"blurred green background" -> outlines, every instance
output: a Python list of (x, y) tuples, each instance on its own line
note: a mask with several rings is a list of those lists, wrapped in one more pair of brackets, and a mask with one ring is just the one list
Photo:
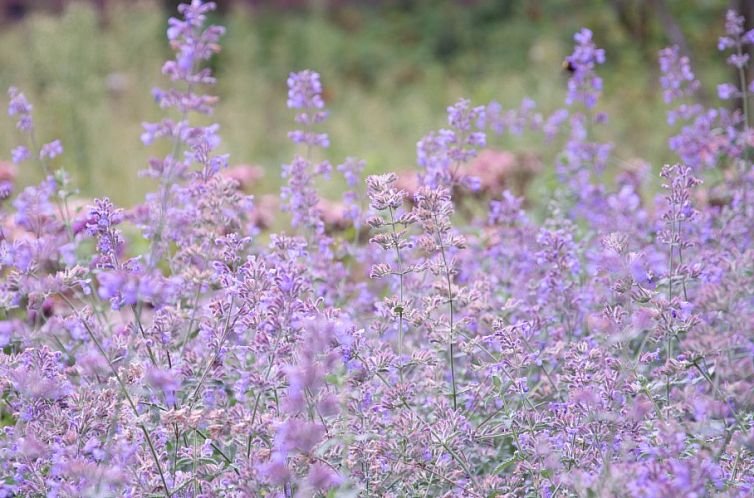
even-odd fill
[[(223, 149), (231, 154), (231, 164), (258, 164), (266, 174), (257, 191), (273, 191), (279, 184), (280, 165), (296, 152), (285, 136), (294, 116), (285, 106), (287, 73), (309, 67), (321, 73), (331, 115), (324, 128), (332, 136), (327, 158), (336, 164), (348, 155), (366, 159), (368, 172), (409, 169), (414, 162), (415, 143), (425, 132), (445, 125), (445, 108), (462, 96), (480, 105), (496, 98), (504, 107), (515, 107), (525, 95), (537, 101), (540, 111), (549, 113), (563, 103), (566, 79), (561, 62), (571, 51), (573, 33), (583, 26), (593, 29), (596, 42), (607, 50), (608, 63), (600, 69), (607, 90), (599, 109), (608, 112), (611, 119), (598, 138), (616, 142), (615, 162), (641, 157), (657, 166), (674, 159), (665, 146), (673, 130), (666, 125), (664, 106), (657, 82), (656, 50), (672, 43), (685, 42), (699, 76), (709, 89), (702, 97), (714, 101), (716, 84), (733, 78), (716, 49), (717, 38), (723, 31), (723, 16), (730, 2), (722, 0), (659, 1), (655, 0), (493, 0), (467, 1), (317, 2), (269, 2), (249, 8), (239, 4), (227, 6), (211, 20), (227, 27), (222, 52), (212, 63), (220, 82), (215, 92), (222, 98), (213, 119), (222, 124)], [(151, 99), (150, 88), (169, 84), (160, 74), (161, 63), (171, 54), (164, 35), (171, 2), (109, 1), (105, 11), (88, 2), (68, 3), (56, 12), (34, 8), (20, 19), (4, 21), (0, 38), (0, 86), (17, 85), (33, 102), (40, 142), (60, 137), (66, 153), (56, 161), (70, 171), (85, 196), (108, 195), (117, 203), (128, 206), (140, 201), (153, 184), (136, 176), (150, 156), (163, 153), (159, 146), (146, 148), (140, 143), (141, 121), (159, 120), (164, 114)], [(560, 144), (544, 146), (536, 136), (492, 141), (494, 147), (535, 152), (550, 164)], [(21, 139), (9, 118), (0, 120), (0, 159), (9, 159), (11, 149)], [(18, 172), (23, 185), (41, 176), (34, 163), (25, 163)]]

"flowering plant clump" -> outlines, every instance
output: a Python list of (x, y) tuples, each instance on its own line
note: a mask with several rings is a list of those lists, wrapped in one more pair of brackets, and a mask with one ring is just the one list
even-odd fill
[[(737, 14), (729, 12), (720, 46), (741, 78), (718, 88), (722, 99), (738, 99), (740, 110), (704, 107), (693, 99), (699, 86), (688, 59), (673, 46), (660, 52), (661, 79), (673, 135), (668, 144), (680, 159), (655, 178), (649, 168), (623, 164), (610, 176), (612, 145), (596, 141), (592, 130), (608, 122), (599, 108), (605, 54), (586, 28), (576, 35), (564, 108), (544, 116), (530, 99), (510, 111), (494, 102), (476, 106), (464, 99), (448, 108), (448, 127), (428, 133), (417, 143), (418, 174), (410, 191), (394, 172), (361, 178), (364, 162), (346, 157), (338, 167), (318, 158), (329, 144), (321, 76), (310, 70), (292, 73), (288, 80), (293, 142), (301, 149), (282, 169), (281, 213), (265, 213), (226, 171), (230, 158), (219, 153), (219, 125), (202, 125), (218, 100), (208, 92), (216, 82), (207, 63), (219, 49), (223, 28), (205, 25), (214, 3), (194, 0), (169, 21), (167, 36), (176, 57), (161, 68), (173, 86), (154, 91), (155, 100), (168, 114), (159, 123), (144, 123), (143, 144), (167, 140), (169, 154), (151, 160), (144, 171), (158, 186), (143, 204), (124, 210), (105, 197), (82, 203), (68, 174), (55, 166), (64, 144), (36, 136), (32, 105), (18, 88), (9, 89), (8, 115), (16, 121), (21, 142), (10, 154), (22, 168), (37, 162), (45, 177), (40, 184), (21, 188), (3, 179), (0, 208), (0, 497), (31, 496), (233, 497), (386, 496), (511, 496), (742, 497), (754, 495), (754, 144), (749, 121), (748, 47), (754, 39)], [(470, 166), (495, 135), (531, 133), (564, 147), (554, 167), (560, 179), (540, 221), (525, 210), (529, 201), (474, 175)], [(340, 173), (348, 186), (341, 208), (319, 197), (318, 183)]]

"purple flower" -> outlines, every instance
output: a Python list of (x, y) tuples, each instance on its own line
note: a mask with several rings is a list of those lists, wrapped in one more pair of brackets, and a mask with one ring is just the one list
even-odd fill
[(3, 348), (9, 344), (14, 337), (14, 330), (21, 330), (21, 325), (18, 321), (12, 320), (5, 320), (0, 322), (0, 348)]
[(291, 212), (292, 216), (291, 224), (295, 227), (301, 226), (310, 228), (319, 234), (324, 233), (324, 224), (319, 207), (319, 198), (316, 191), (313, 187), (314, 174), (308, 161), (298, 155), (291, 163), (283, 166), (283, 177), (288, 179), (287, 185), (281, 188), (280, 196), (284, 210)]
[(312, 466), (306, 478), (307, 483), (313, 490), (323, 491), (327, 490), (342, 483), (344, 480), (340, 475), (331, 468), (321, 463), (318, 463)]
[(731, 38), (737, 38), (744, 34), (744, 25), (745, 21), (744, 17), (731, 10), (726, 11), (725, 26), (726, 35)]
[(309, 147), (318, 147), (325, 148), (329, 147), (329, 139), (327, 134), (314, 132), (312, 126), (321, 123), (327, 118), (328, 112), (323, 110), (324, 104), (322, 97), (322, 87), (319, 74), (309, 70), (289, 74), (288, 81), (288, 108), (293, 109), (299, 109), (303, 110), (294, 118), (297, 123), (305, 126), (307, 130), (296, 130), (288, 133), (288, 137), (295, 143), (303, 144)]
[(461, 99), (455, 104), (447, 108), (448, 120), (450, 127), (460, 132), (471, 132), (474, 128), (483, 128), (485, 120), (485, 108), (482, 106), (471, 108), (471, 102), (467, 99)]
[(42, 159), (47, 158), (52, 159), (63, 153), (63, 149), (62, 145), (59, 140), (54, 140), (54, 141), (43, 145), (40, 151), (40, 158)]
[(425, 185), (434, 187), (443, 186), (449, 187), (470, 183), (465, 176), (457, 174), (459, 167), (473, 158), (477, 155), (478, 149), (486, 145), (486, 134), (482, 131), (486, 123), (487, 112), (484, 106), (471, 107), (470, 100), (462, 99), (448, 109), (448, 119), (451, 129), (442, 129), (429, 133), (417, 143), (417, 164), (426, 170), (421, 179)]
[(661, 73), (660, 83), (663, 89), (663, 96), (666, 103), (669, 104), (679, 99), (692, 96), (698, 89), (700, 85), (694, 74), (687, 56), (681, 55), (680, 50), (677, 46), (673, 46), (660, 50), (658, 59)]
[(29, 150), (24, 146), (16, 146), (12, 151), (12, 162), (17, 165), (24, 161), (25, 161), (31, 158), (31, 154)]
[(285, 457), (279, 453), (274, 453), (268, 461), (258, 467), (264, 479), (274, 485), (282, 485), (288, 481), (290, 477), (290, 471), (286, 464)]
[(648, 267), (643, 254), (632, 254), (629, 258), (629, 270), (632, 277), (637, 284), (648, 289), (654, 289), (656, 286), (656, 281), (652, 272)]
[[(214, 10), (217, 5), (213, 2), (204, 2), (200, 0), (194, 0), (189, 4), (181, 4), (178, 9), (184, 18), (170, 18), (167, 36), (176, 54), (175, 59), (166, 62), (163, 66), (163, 74), (168, 76), (174, 81), (182, 80), (191, 83), (214, 84), (214, 80), (209, 71), (199, 67), (201, 61), (209, 60), (219, 49), (218, 44), (219, 39), (225, 32), (224, 28), (217, 26), (210, 26), (203, 30), (208, 13)], [(173, 99), (176, 94), (162, 92), (152, 93), (161, 104), (166, 98)], [(205, 113), (205, 108), (192, 104), (193, 110)], [(185, 98), (191, 99), (195, 96), (190, 91), (183, 94)]]
[(720, 37), (718, 44), (718, 50), (723, 51), (733, 48), (735, 52), (727, 58), (727, 63), (740, 70), (748, 65), (749, 57), (745, 47), (752, 44), (754, 40), (754, 30), (746, 32), (744, 28), (745, 18), (730, 9), (726, 14), (725, 28), (726, 32), (726, 36)]
[(148, 385), (162, 393), (166, 398), (167, 404), (173, 404), (175, 401), (175, 393), (180, 388), (181, 384), (180, 376), (174, 372), (169, 370), (164, 370), (157, 368), (149, 368), (145, 376)]
[(296, 451), (303, 453), (308, 453), (320, 442), (324, 434), (324, 428), (318, 424), (294, 418), (284, 422), (278, 430), (276, 438), (276, 446), (285, 452)]
[(739, 93), (737, 88), (734, 85), (725, 83), (727, 84), (721, 84), (717, 86), (718, 94), (719, 98), (723, 100), (727, 100), (738, 96)]
[(288, 99), (287, 104), (290, 109), (301, 109), (308, 110), (324, 108), (324, 102), (322, 98), (322, 87), (319, 74), (310, 70), (306, 70), (295, 73), (290, 73), (287, 81), (288, 87)]
[(115, 208), (108, 198), (102, 199), (95, 199), (95, 205), (90, 207), (86, 228), (88, 235), (97, 238), (97, 245), (98, 257), (94, 259), (97, 267), (108, 269), (114, 269), (118, 267), (118, 259), (121, 253), (124, 242), (120, 230), (113, 228), (123, 221), (123, 211)]
[(330, 144), (328, 135), (324, 133), (314, 133), (297, 130), (288, 133), (288, 137), (295, 143), (303, 144), (314, 147), (328, 148)]
[(8, 107), (8, 115), (12, 117), (14, 116), (18, 116), (17, 127), (21, 132), (30, 132), (33, 128), (32, 113), (32, 106), (28, 101), (23, 93), (19, 92), (17, 88), (11, 86), (8, 91), (8, 95), (10, 99)]
[(565, 59), (573, 70), (568, 83), (568, 96), (566, 100), (567, 104), (581, 103), (587, 108), (594, 107), (602, 90), (602, 79), (594, 73), (596, 66), (605, 63), (605, 51), (596, 47), (592, 39), (592, 32), (585, 28), (573, 35), (576, 45), (573, 53)]
[(749, 56), (748, 54), (731, 54), (727, 59), (727, 63), (739, 69), (743, 68), (748, 64)]

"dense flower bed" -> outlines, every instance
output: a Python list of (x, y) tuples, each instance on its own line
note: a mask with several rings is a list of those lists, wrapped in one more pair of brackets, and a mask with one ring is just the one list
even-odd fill
[[(153, 95), (170, 118), (144, 125), (143, 142), (165, 141), (168, 154), (152, 160), (143, 174), (157, 179), (158, 189), (139, 206), (124, 211), (103, 197), (82, 208), (71, 179), (54, 164), (64, 145), (36, 137), (31, 105), (18, 89), (9, 90), (9, 115), (15, 118), (24, 144), (12, 150), (13, 162), (29, 168), (35, 160), (47, 178), (17, 192), (9, 174), (2, 178), (2, 231), (0, 235), (0, 407), (5, 425), (0, 436), (0, 496), (616, 496), (649, 497), (751, 496), (754, 491), (754, 184), (746, 70), (754, 32), (745, 32), (741, 17), (729, 12), (720, 44), (741, 80), (718, 88), (721, 99), (739, 99), (741, 110), (703, 107), (693, 99), (699, 85), (686, 58), (675, 47), (661, 51), (660, 62), (669, 122), (678, 131), (669, 144), (681, 163), (663, 168), (659, 179), (646, 166), (614, 162), (611, 145), (595, 141), (594, 130), (608, 121), (597, 105), (602, 85), (596, 70), (606, 59), (586, 28), (575, 35), (565, 107), (543, 116), (530, 100), (509, 111), (494, 102), (476, 107), (464, 99), (448, 108), (448, 128), (430, 132), (417, 145), (418, 178), (407, 183), (391, 173), (361, 179), (364, 162), (348, 157), (338, 166), (315, 159), (330, 142), (322, 124), (328, 119), (319, 74), (308, 70), (290, 74), (288, 103), (296, 130), (289, 135), (302, 151), (284, 166), (280, 205), (287, 214), (264, 212), (227, 172), (228, 156), (217, 154), (219, 126), (193, 124), (211, 113), (217, 99), (204, 92), (216, 82), (206, 62), (218, 51), (223, 28), (204, 25), (213, 4), (195, 0), (169, 21), (167, 36), (176, 56), (162, 67), (172, 86)], [(492, 135), (525, 133), (565, 143), (555, 167), (560, 180), (540, 222), (525, 209), (525, 201), (468, 167)], [(341, 175), (347, 185), (337, 223), (329, 223), (316, 186), (331, 175)], [(272, 234), (285, 218), (291, 227)]]

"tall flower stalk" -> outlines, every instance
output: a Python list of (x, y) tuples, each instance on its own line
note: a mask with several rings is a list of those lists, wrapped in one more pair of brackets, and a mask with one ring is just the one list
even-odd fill
[(366, 181), (370, 206), (378, 215), (370, 217), (366, 222), (371, 228), (376, 230), (389, 227), (389, 231), (383, 231), (371, 238), (370, 242), (381, 247), (386, 251), (394, 251), (397, 265), (393, 268), (385, 263), (374, 265), (370, 271), (370, 278), (380, 278), (392, 275), (398, 277), (398, 299), (392, 309), (393, 313), (398, 314), (398, 327), (397, 350), (400, 357), (404, 355), (404, 316), (406, 312), (407, 305), (404, 298), (404, 284), (405, 276), (416, 269), (410, 266), (404, 266), (403, 258), (400, 252), (412, 246), (407, 237), (407, 230), (416, 220), (414, 213), (401, 211), (403, 207), (405, 193), (394, 186), (397, 179), (395, 174), (369, 176)]
[(725, 28), (726, 34), (719, 39), (718, 48), (721, 52), (733, 48), (733, 53), (727, 57), (728, 64), (735, 68), (738, 76), (738, 87), (730, 84), (722, 84), (718, 86), (718, 94), (722, 99), (739, 98), (743, 112), (743, 135), (739, 140), (743, 155), (741, 159), (738, 174), (738, 179), (743, 190), (742, 209), (746, 209), (748, 195), (750, 163), (751, 141), (749, 101), (751, 89), (747, 81), (747, 70), (750, 58), (749, 49), (754, 42), (754, 30), (746, 31), (744, 26), (745, 18), (730, 9), (726, 15)]
[[(178, 8), (181, 18), (170, 18), (166, 37), (175, 53), (175, 58), (166, 62), (161, 70), (176, 86), (167, 90), (153, 89), (153, 97), (162, 110), (175, 109), (181, 118), (177, 121), (165, 119), (157, 123), (144, 123), (141, 138), (146, 146), (157, 139), (166, 138), (171, 142), (171, 153), (162, 159), (152, 159), (145, 175), (159, 179), (159, 190), (156, 198), (151, 198), (154, 221), (147, 229), (150, 245), (148, 264), (150, 268), (156, 267), (163, 256), (166, 246), (165, 234), (168, 211), (171, 201), (173, 184), (185, 178), (192, 160), (201, 160), (201, 156), (218, 145), (217, 125), (202, 128), (192, 127), (187, 119), (191, 113), (210, 115), (217, 101), (214, 96), (197, 93), (197, 87), (213, 86), (216, 82), (209, 67), (202, 66), (220, 50), (219, 41), (225, 30), (222, 26), (205, 26), (208, 14), (216, 8), (215, 3), (194, 0), (189, 4), (181, 4)], [(212, 165), (219, 169), (223, 159), (219, 158)], [(179, 158), (185, 146), (184, 158)]]
[(448, 331), (448, 362), (450, 373), (451, 396), (453, 409), (457, 409), (456, 357), (455, 352), (456, 335), (455, 330), (455, 311), (453, 278), (457, 271), (455, 267), (455, 261), (448, 253), (449, 249), (459, 250), (465, 248), (465, 239), (461, 236), (451, 232), (451, 217), (453, 213), (453, 208), (449, 191), (441, 188), (434, 189), (427, 187), (423, 187), (415, 195), (415, 215), (422, 227), (424, 235), (418, 244), (431, 255), (439, 255), (439, 261), (431, 261), (427, 264), (431, 272), (442, 275), (445, 285), (444, 292), (449, 314)]

